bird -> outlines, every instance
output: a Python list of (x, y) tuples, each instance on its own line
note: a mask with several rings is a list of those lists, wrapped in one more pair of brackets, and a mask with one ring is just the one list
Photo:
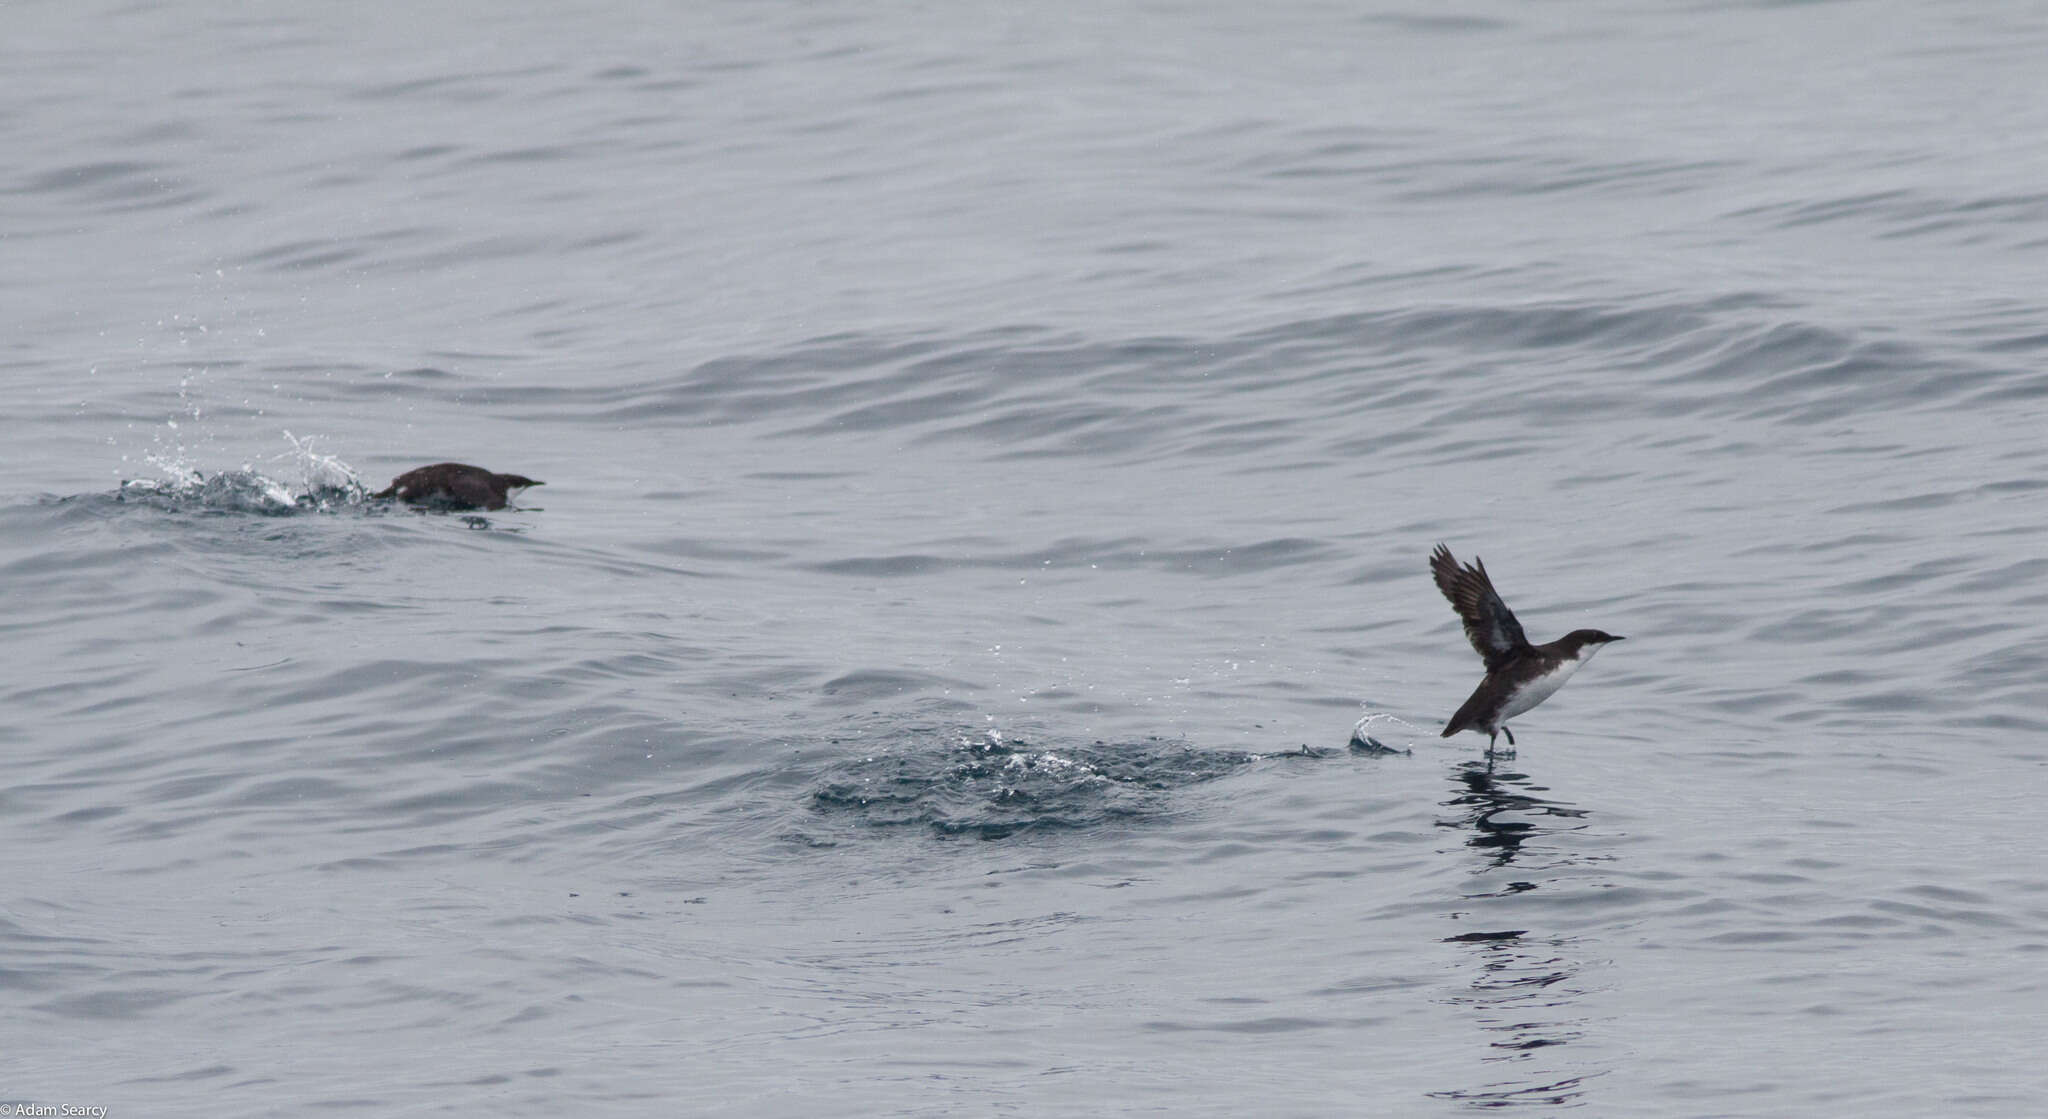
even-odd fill
[(1450, 719), (1441, 734), (1447, 738), (1467, 729), (1489, 733), (1488, 754), (1492, 754), (1497, 736), (1504, 733), (1511, 749), (1516, 742), (1506, 722), (1544, 702), (1602, 647), (1625, 638), (1592, 629), (1578, 629), (1551, 643), (1531, 645), (1521, 626), (1496, 591), (1480, 559), (1461, 566), (1442, 542), (1431, 553), (1430, 566), (1436, 584), (1458, 614), (1467, 638), (1484, 662), (1486, 673), (1478, 687)]
[(442, 463), (421, 467), (401, 474), (384, 490), (369, 496), (379, 499), (395, 498), (410, 503), (433, 504), (451, 508), (481, 507), (490, 510), (504, 509), (512, 492), (545, 483), (521, 475), (496, 473), (471, 465), (456, 463)]

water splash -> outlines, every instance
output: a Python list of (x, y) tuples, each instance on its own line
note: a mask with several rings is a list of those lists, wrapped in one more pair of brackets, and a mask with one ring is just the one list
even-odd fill
[(1412, 743), (1412, 735), (1420, 729), (1392, 714), (1367, 711), (1352, 728), (1349, 745), (1354, 753), (1373, 755), (1412, 755), (1412, 747), (1396, 747), (1387, 745), (1383, 739), (1406, 739)]
[(1271, 755), (1197, 749), (1182, 741), (1153, 739), (1131, 742), (1045, 747), (990, 731), (983, 736), (950, 735), (845, 762), (829, 770), (815, 783), (810, 798), (814, 811), (848, 816), (871, 827), (925, 826), (940, 834), (994, 839), (1022, 832), (1074, 829), (1163, 815), (1170, 810), (1176, 791), (1230, 774)]
[(282, 433), (293, 449), (271, 457), (270, 464), (277, 478), (247, 462), (235, 469), (208, 473), (187, 462), (182, 444), (169, 457), (152, 452), (145, 458), (163, 477), (122, 480), (115, 500), (166, 509), (282, 516), (313, 512), (326, 512), (364, 506), (368, 490), (349, 466), (339, 458), (314, 452), (312, 438), (301, 439), (286, 431)]
[(313, 499), (322, 510), (338, 505), (345, 506), (361, 505), (370, 493), (355, 470), (339, 457), (321, 454), (314, 450), (315, 437), (300, 438), (285, 430), (282, 435), (292, 446), (291, 452), (279, 454), (275, 459), (286, 460), (288, 468), (296, 471), (300, 497)]

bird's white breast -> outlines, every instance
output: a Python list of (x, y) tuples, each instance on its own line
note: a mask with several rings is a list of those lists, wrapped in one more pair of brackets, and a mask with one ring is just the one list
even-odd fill
[(1593, 647), (1582, 648), (1576, 657), (1561, 662), (1549, 672), (1534, 678), (1510, 695), (1499, 720), (1504, 722), (1535, 707), (1559, 690), (1590, 657)]

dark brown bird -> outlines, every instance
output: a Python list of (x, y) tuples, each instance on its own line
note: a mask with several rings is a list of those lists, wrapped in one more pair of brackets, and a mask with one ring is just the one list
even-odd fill
[(379, 499), (395, 498), (405, 502), (437, 505), (450, 508), (482, 508), (490, 510), (503, 509), (514, 491), (545, 483), (514, 474), (494, 473), (475, 466), (456, 463), (442, 463), (414, 469), (398, 476), (386, 490), (370, 495)]
[(1488, 732), (1490, 754), (1497, 734), (1506, 733), (1511, 748), (1516, 743), (1506, 721), (1537, 706), (1555, 692), (1605, 644), (1625, 638), (1590, 629), (1575, 630), (1554, 642), (1538, 646), (1529, 644), (1518, 621), (1496, 592), (1480, 560), (1461, 567), (1441, 542), (1432, 552), (1430, 564), (1435, 583), (1459, 614), (1466, 636), (1485, 663), (1486, 676), (1441, 732), (1444, 738), (1467, 729)]

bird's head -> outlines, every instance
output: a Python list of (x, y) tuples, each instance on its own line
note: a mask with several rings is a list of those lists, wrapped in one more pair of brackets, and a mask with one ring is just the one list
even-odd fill
[(1565, 639), (1578, 657), (1587, 658), (1609, 643), (1624, 640), (1622, 636), (1608, 634), (1602, 631), (1590, 629), (1580, 629), (1567, 634)]

